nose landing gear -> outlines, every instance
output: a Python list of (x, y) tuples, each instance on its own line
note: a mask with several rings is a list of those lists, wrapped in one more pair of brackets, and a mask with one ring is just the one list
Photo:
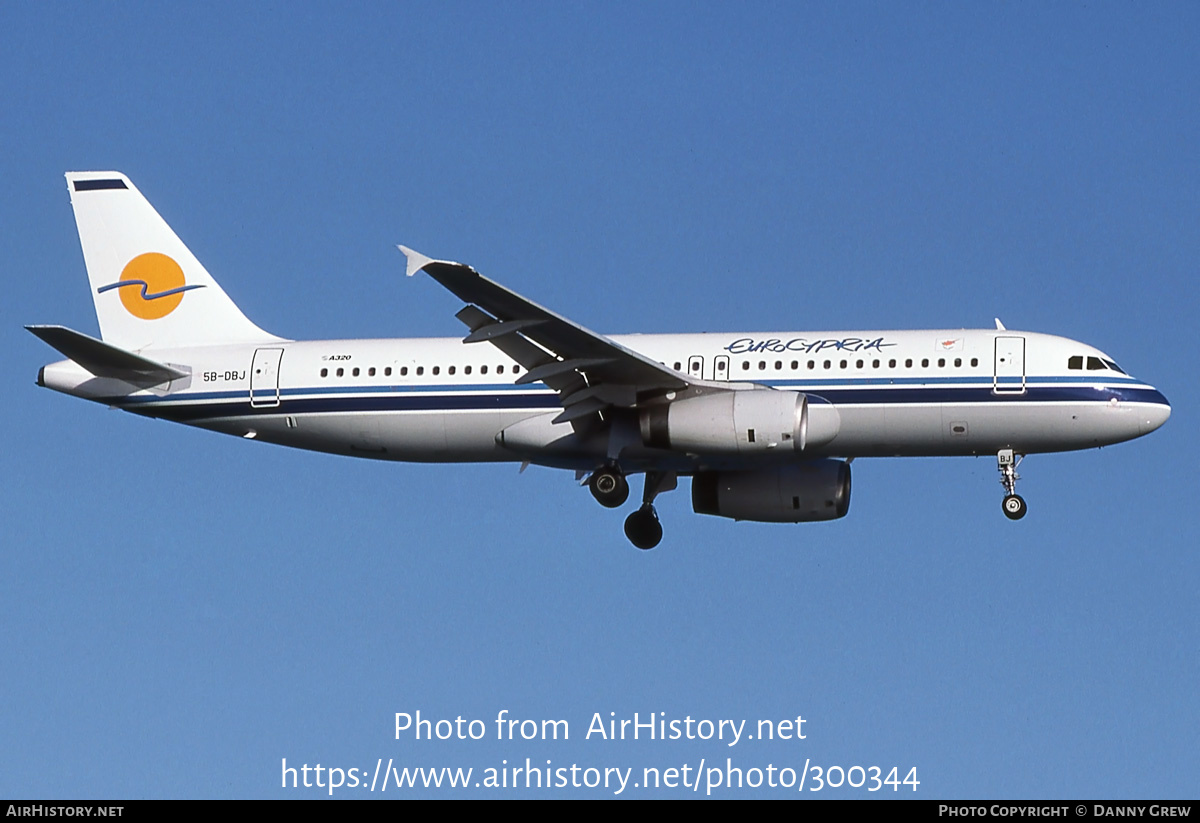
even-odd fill
[(1012, 449), (999, 450), (997, 455), (998, 469), (1001, 475), (1001, 484), (1005, 487), (1006, 495), (1001, 503), (1005, 515), (1012, 520), (1018, 520), (1024, 517), (1027, 511), (1027, 506), (1022, 497), (1015, 492), (1016, 485), (1019, 475), (1016, 470), (1024, 456), (1015, 455)]

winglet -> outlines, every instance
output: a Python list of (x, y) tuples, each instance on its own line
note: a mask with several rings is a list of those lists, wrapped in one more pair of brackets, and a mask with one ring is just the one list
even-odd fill
[(407, 263), (406, 276), (411, 277), (423, 269), (431, 263), (438, 262), (403, 245), (396, 246), (407, 257)]

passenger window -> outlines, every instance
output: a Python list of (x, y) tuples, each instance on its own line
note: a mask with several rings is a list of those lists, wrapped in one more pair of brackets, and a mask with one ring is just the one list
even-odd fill
[(512, 372), (514, 375), (519, 373), (521, 367), (517, 365), (513, 365), (515, 366), (512, 366)]
[(452, 365), (452, 366), (448, 367), (448, 374), (450, 375), (454, 375), (456, 371), (456, 367)]
[(978, 358), (972, 358), (971, 361), (971, 366), (973, 367), (977, 367), (978, 365)]
[[(401, 367), (400, 372), (401, 376), (407, 376), (408, 372), (408, 367)], [(390, 376), (392, 372), (391, 366), (385, 369), (385, 375)]]
[(848, 364), (848, 361), (844, 360), (840, 360), (840, 368), (842, 369), (846, 369)]
[(807, 367), (810, 371), (811, 370), (815, 368), (815, 361), (811, 360), (810, 359), (807, 363)]
[(744, 371), (749, 369), (749, 362), (747, 361), (743, 361), (742, 363), (742, 367)]
[(897, 361), (894, 359), (890, 359), (889, 362), (889, 368), (895, 368), (897, 365)]
[(497, 366), (497, 374), (503, 374), (504, 372), (504, 365), (501, 365)]
[(368, 370), (368, 376), (372, 377), (376, 375), (376, 368), (371, 366)]
[(483, 365), (480, 370), (481, 374), (486, 375), (488, 372), (488, 367), (487, 365)]
[(864, 361), (862, 360), (858, 360), (856, 364), (856, 368), (858, 369), (862, 369), (864, 365)]
[(1083, 367), (1083, 356), (1071, 356), (1068, 360), (1068, 369), (1073, 370), (1081, 370)]
[(791, 369), (794, 371), (798, 369), (799, 365), (798, 361), (793, 360), (792, 362), (791, 360)]
[(339, 367), (336, 372), (336, 376), (341, 378), (344, 374), (344, 369), (340, 367)]
[(469, 365), (464, 367), (464, 374), (469, 375), (470, 375), (472, 371), (472, 367)]
[(758, 368), (761, 372), (766, 370), (766, 362), (764, 361), (759, 361)]
[(352, 372), (352, 376), (356, 377), (360, 375), (360, 370), (358, 367), (354, 367)]
[(417, 377), (418, 376), (422, 376), (424, 372), (424, 367), (422, 366), (418, 366), (416, 370)]
[(940, 368), (945, 367), (946, 362), (944, 358), (939, 358), (938, 361), (938, 367)]
[(673, 367), (676, 371), (680, 370), (681, 368), (681, 364), (679, 361), (675, 361)]
[(905, 363), (905, 367), (910, 369), (913, 365), (913, 360), (911, 359), (906, 359)]
[(440, 366), (436, 366), (432, 367), (432, 375), (439, 375), (440, 370)]
[(780, 361), (775, 361), (775, 368), (777, 371), (782, 370), (782, 362)]
[(961, 367), (962, 363), (962, 362), (961, 358), (956, 358), (954, 362), (954, 366), (957, 368), (957, 367)]
[(320, 376), (323, 378), (328, 376), (328, 369), (326, 368), (322, 368), (320, 372)]
[(929, 365), (929, 359), (925, 358), (926, 359), (922, 359), (921, 364), (922, 368), (927, 368)]
[(825, 360), (823, 364), (824, 368), (826, 369), (830, 369), (831, 367), (831, 361), (829, 360)]
[(881, 365), (880, 361), (876, 359), (872, 361), (872, 367), (876, 369), (878, 369)]

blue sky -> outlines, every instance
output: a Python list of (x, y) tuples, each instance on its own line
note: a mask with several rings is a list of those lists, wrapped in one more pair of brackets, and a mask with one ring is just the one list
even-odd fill
[[(281, 790), (281, 765), (495, 767), (515, 764), (662, 769), (731, 760), (740, 769), (818, 765), (917, 768), (919, 797), (1195, 797), (1200, 674), (1195, 332), (1200, 186), (1196, 4), (674, 4), (9, 4), (0, 9), (0, 141), (9, 194), (0, 203), (4, 422), (0, 595), (0, 797), (309, 797), (323, 790)], [(592, 328), (610, 332), (990, 327), (997, 314), (1010, 328), (1057, 333), (1098, 346), (1172, 400), (1173, 419), (1151, 437), (1099, 451), (1029, 457), (1021, 467), (1028, 518), (1006, 521), (993, 459), (857, 460), (850, 516), (819, 525), (738, 524), (691, 514), (687, 487), (659, 499), (667, 539), (650, 554), (628, 547), (618, 513), (602, 509), (566, 473), (534, 468), (384, 464), (287, 450), (125, 415), (34, 387), (37, 368), (57, 356), (20, 326), (52, 322), (97, 332), (63, 172), (114, 168), (129, 175), (249, 316), (268, 330), (293, 338), (460, 335), (457, 301), (424, 277), (406, 281), (396, 243), (461, 261)], [(748, 720), (805, 717), (804, 741), (585, 741), (593, 715)], [(484, 720), (493, 734), (481, 741), (394, 739), (395, 712)], [(496, 741), (493, 722), (500, 709), (517, 718), (568, 720), (570, 741)], [(611, 796), (609, 788), (519, 789), (488, 795)], [(716, 792), (727, 797), (797, 794), (763, 788)], [(844, 788), (807, 796), (878, 796)]]

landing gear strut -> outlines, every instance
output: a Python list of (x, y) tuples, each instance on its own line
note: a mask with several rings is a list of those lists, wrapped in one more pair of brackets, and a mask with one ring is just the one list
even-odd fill
[(607, 465), (593, 472), (588, 481), (589, 488), (592, 494), (599, 503), (608, 508), (617, 508), (624, 504), (629, 494), (629, 485), (623, 473), (614, 465)]
[(664, 532), (652, 502), (658, 494), (676, 488), (677, 478), (674, 472), (647, 471), (642, 506), (626, 519), (624, 527), (626, 536), (635, 547), (644, 550), (652, 549), (660, 543)]
[(1012, 449), (999, 450), (997, 455), (998, 469), (1001, 475), (1000, 481), (1005, 488), (1006, 494), (1002, 502), (1002, 507), (1005, 515), (1012, 520), (1018, 520), (1024, 517), (1027, 511), (1027, 506), (1022, 497), (1015, 493), (1016, 482), (1019, 478), (1016, 469), (1023, 458), (1019, 455), (1015, 456)]

